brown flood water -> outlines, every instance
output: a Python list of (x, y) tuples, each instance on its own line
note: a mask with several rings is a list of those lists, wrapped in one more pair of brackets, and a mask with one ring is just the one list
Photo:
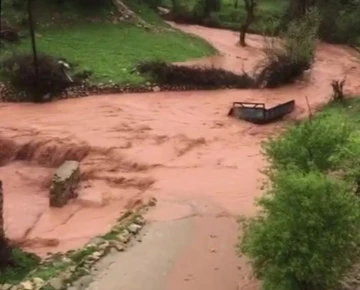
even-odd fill
[[(66, 100), (42, 105), (0, 103), (0, 144), (6, 146), (8, 154), (0, 152), (0, 160), (13, 157), (20, 151), (21, 159), (8, 163), (0, 168), (0, 176), (4, 183), (5, 197), (5, 220), (8, 237), (42, 256), (49, 252), (64, 251), (81, 246), (94, 236), (106, 232), (115, 221), (119, 214), (139, 200), (153, 196), (159, 199), (159, 205), (148, 217), (155, 220), (173, 220), (194, 214), (220, 216), (252, 215), (255, 211), (253, 201), (260, 193), (259, 187), (261, 177), (259, 170), (265, 165), (259, 152), (261, 140), (279, 131), (287, 121), (298, 119), (307, 115), (306, 95), (313, 109), (327, 101), (331, 92), (330, 81), (347, 76), (346, 90), (351, 94), (360, 93), (360, 57), (349, 48), (320, 43), (317, 50), (316, 61), (310, 76), (296, 84), (275, 90), (233, 90), (111, 95)], [(254, 35), (248, 35), (248, 48), (237, 47), (237, 34), (229, 31), (192, 26), (177, 26), (182, 30), (203, 37), (219, 50), (221, 55), (206, 59), (190, 61), (189, 64), (213, 65), (237, 72), (251, 69), (262, 56), (261, 49), (264, 38)], [(49, 209), (48, 204), (48, 187), (54, 168), (67, 158), (81, 160), (83, 180), (78, 198), (62, 209)], [(266, 126), (258, 126), (228, 118), (227, 113), (233, 101), (249, 101), (264, 102), (269, 106), (296, 99), (297, 108), (285, 121)], [(232, 221), (225, 226), (217, 225), (230, 244), (236, 242), (236, 224)], [(202, 242), (201, 231), (191, 244), (183, 257), (189, 257), (196, 252)], [(199, 229), (213, 226), (199, 219)], [(208, 262), (205, 256), (203, 262), (194, 263), (194, 267), (201, 268)], [(227, 250), (234, 261), (233, 247), (229, 246)], [(180, 260), (177, 267), (183, 267)]]

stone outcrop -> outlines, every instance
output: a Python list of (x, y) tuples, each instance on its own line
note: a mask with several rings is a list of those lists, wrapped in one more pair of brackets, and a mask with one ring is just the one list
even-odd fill
[(80, 180), (80, 166), (79, 162), (75, 161), (65, 161), (56, 171), (53, 177), (51, 186), (50, 190), (49, 201), (49, 205), (52, 207), (63, 207), (67, 203), (69, 199), (75, 197), (75, 192)]

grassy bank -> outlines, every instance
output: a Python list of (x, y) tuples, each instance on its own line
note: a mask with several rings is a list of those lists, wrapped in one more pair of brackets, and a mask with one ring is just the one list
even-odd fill
[[(145, 5), (134, 2), (130, 3), (129, 7), (150, 24), (155, 25), (160, 29), (147, 30), (131, 24), (122, 23), (116, 24), (112, 23), (105, 7), (94, 21), (81, 21), (81, 12), (87, 20), (95, 13), (91, 9), (82, 12), (72, 6), (63, 6), (64, 14), (55, 13), (53, 4), (49, 6), (43, 5), (41, 0), (35, 10), (39, 16), (36, 34), (38, 51), (50, 55), (63, 58), (78, 65), (80, 69), (93, 71), (92, 81), (97, 82), (111, 81), (121, 84), (137, 84), (146, 81), (143, 77), (133, 72), (134, 68), (139, 61), (158, 59), (169, 62), (179, 61), (211, 55), (216, 51), (207, 43), (200, 39), (169, 28), (155, 12)], [(25, 29), (25, 36), (19, 44), (8, 46), (2, 52), (1, 59), (15, 52), (30, 52), (30, 40)]]
[(1, 285), (6, 283), (10, 284), (14, 284), (18, 283), (31, 271), (39, 265), (40, 259), (36, 255), (24, 252), (22, 250), (14, 248), (12, 252), (13, 265), (12, 265), (4, 270), (0, 271), (0, 288), (1, 290)]
[[(90, 23), (73, 25), (65, 29), (60, 27), (55, 27), (43, 28), (38, 31), (37, 43), (39, 52), (61, 57), (65, 58), (71, 62), (75, 62), (83, 69), (93, 71), (93, 81), (100, 82), (111, 80), (118, 83), (139, 83), (145, 81), (142, 77), (136, 74), (131, 73), (138, 62), (143, 60), (158, 59), (166, 61), (183, 61), (192, 58), (196, 58), (214, 54), (214, 49), (204, 41), (184, 34), (177, 31), (150, 32), (138, 27), (127, 25), (117, 25), (109, 23)], [(30, 46), (29, 39), (25, 38), (20, 44), (15, 47), (11, 47), (12, 50), (24, 52), (30, 52)]]

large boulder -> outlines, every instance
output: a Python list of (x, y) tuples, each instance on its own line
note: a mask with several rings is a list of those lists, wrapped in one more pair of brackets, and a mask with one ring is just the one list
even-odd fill
[(75, 197), (75, 191), (78, 186), (80, 179), (80, 166), (79, 162), (75, 161), (65, 161), (56, 171), (53, 177), (51, 187), (50, 189), (49, 204), (52, 207), (63, 207), (67, 203), (70, 198)]

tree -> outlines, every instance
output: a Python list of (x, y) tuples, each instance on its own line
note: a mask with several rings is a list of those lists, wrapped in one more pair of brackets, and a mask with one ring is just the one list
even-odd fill
[(261, 208), (260, 215), (249, 223), (245, 229), (241, 249), (250, 259), (257, 277), (263, 280), (263, 290), (321, 290), (336, 289), (339, 283), (358, 259), (360, 252), (360, 199), (349, 191), (348, 184), (337, 180), (316, 171), (305, 173), (300, 170), (285, 169), (278, 172), (272, 178), (271, 188), (259, 202)]
[(257, 6), (257, 0), (244, 0), (245, 8), (246, 12), (246, 16), (244, 21), (240, 29), (240, 37), (239, 41), (241, 46), (246, 46), (246, 44), (245, 40), (246, 34), (255, 17), (255, 10)]
[[(31, 42), (33, 57), (33, 64), (35, 73), (34, 86), (35, 87), (39, 86), (38, 85), (38, 81), (39, 69), (37, 52), (36, 48), (36, 44), (35, 31), (33, 17), (33, 0), (28, 0), (27, 3), (28, 20), (29, 30), (31, 38)], [(35, 100), (40, 101), (42, 96), (38, 96)]]

